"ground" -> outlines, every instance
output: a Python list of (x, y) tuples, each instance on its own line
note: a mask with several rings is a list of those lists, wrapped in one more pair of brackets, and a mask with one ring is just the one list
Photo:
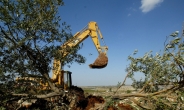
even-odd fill
[[(72, 99), (74, 93), (77, 97), (76, 99), (72, 104), (72, 101), (69, 102), (68, 97), (57, 96), (45, 99), (32, 99), (28, 101), (29, 100), (22, 100), (19, 98), (21, 100), (17, 101), (17, 100), (10, 103), (5, 107), (10, 110), (12, 110), (16, 108), (16, 110), (25, 110), (27, 106), (27, 105), (32, 104), (28, 108), (31, 109), (48, 110), (46, 109), (53, 110), (67, 110), (68, 108), (63, 103), (68, 104), (70, 104), (68, 105), (73, 108), (70, 110), (118, 110), (116, 109), (125, 110), (133, 110), (133, 108), (129, 105), (128, 105), (123, 102), (119, 102), (113, 101), (111, 100), (111, 96), (114, 95), (114, 94), (117, 89), (117, 87), (115, 86), (90, 86), (82, 87), (72, 86), (71, 90), (68, 91), (71, 91), (66, 93), (72, 93), (69, 95)], [(127, 93), (131, 93), (136, 91), (130, 86), (124, 86), (120, 88), (116, 94)]]
[[(83, 89), (86, 96), (92, 95), (93, 97), (93, 99), (91, 99), (89, 98), (90, 101), (89, 101), (88, 105), (94, 105), (87, 108), (85, 109), (88, 110), (103, 110), (104, 108), (108, 110), (118, 110), (116, 109), (125, 110), (133, 110), (133, 108), (129, 105), (125, 104), (121, 102), (111, 102), (110, 98), (114, 93), (117, 89), (117, 86), (86, 86), (84, 87), (85, 86), (81, 87)], [(131, 86), (124, 86), (120, 88), (116, 94), (126, 93), (130, 93), (135, 92), (135, 89)], [(103, 102), (98, 101), (99, 97), (102, 97), (100, 98), (105, 100)], [(114, 103), (115, 104), (110, 104), (110, 103)]]

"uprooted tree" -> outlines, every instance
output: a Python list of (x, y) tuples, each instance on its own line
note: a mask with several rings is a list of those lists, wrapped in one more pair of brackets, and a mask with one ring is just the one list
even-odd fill
[[(130, 59), (130, 65), (126, 68), (127, 74), (127, 76), (124, 81), (125, 83), (126, 78), (131, 78), (133, 82), (132, 85), (138, 91), (135, 93), (125, 94), (113, 96), (115, 97), (113, 98), (128, 99), (130, 100), (124, 102), (132, 105), (132, 107), (140, 109), (148, 109), (152, 110), (169, 109), (174, 110), (172, 109), (178, 110), (184, 108), (183, 101), (184, 103), (184, 92), (183, 94), (184, 86), (184, 41), (183, 43), (184, 35), (184, 31), (183, 29), (180, 38), (179, 35), (179, 31), (177, 31), (166, 37), (166, 40), (164, 44), (164, 51), (159, 53), (156, 53), (156, 55), (153, 55), (151, 51), (147, 53), (142, 57), (135, 58), (133, 55), (137, 55), (135, 54), (139, 51), (135, 50), (132, 56), (131, 54), (128, 58), (129, 61)], [(142, 73), (143, 77), (143, 78), (139, 80), (133, 75)], [(121, 86), (125, 85), (123, 83)]]
[(52, 94), (51, 93), (46, 95), (36, 96), (42, 98), (50, 96), (48, 95), (61, 95), (64, 93), (55, 86), (52, 82), (49, 77), (49, 72), (53, 69), (51, 64), (54, 58), (63, 62), (64, 62), (64, 65), (73, 63), (71, 62), (83, 63), (85, 62), (85, 58), (76, 52), (80, 49), (80, 46), (70, 49), (70, 55), (64, 58), (60, 57), (63, 55), (57, 51), (61, 51), (61, 45), (65, 42), (72, 37), (70, 26), (63, 22), (61, 24), (61, 19), (58, 13), (59, 6), (63, 6), (64, 2), (61, 0), (2, 0), (0, 2), (0, 47), (0, 81), (1, 85), (0, 92), (0, 106), (4, 106), (6, 102), (12, 99), (14, 93), (20, 90), (16, 90), (14, 85), (15, 79), (17, 76), (24, 77), (40, 77), (46, 81), (49, 85), (51, 89)]

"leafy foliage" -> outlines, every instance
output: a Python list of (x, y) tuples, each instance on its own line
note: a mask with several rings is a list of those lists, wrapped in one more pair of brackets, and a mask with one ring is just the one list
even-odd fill
[[(152, 51), (145, 53), (143, 57), (141, 57), (135, 58), (134, 54), (135, 56), (139, 50), (135, 50), (132, 55), (128, 56), (128, 61), (129, 59), (130, 63), (126, 69), (127, 74), (124, 80), (121, 85), (117, 88), (116, 92), (112, 95), (110, 100), (109, 103), (113, 101), (117, 101), (118, 99), (118, 103), (121, 103), (129, 105), (135, 109), (152, 110), (173, 110), (178, 109), (176, 110), (184, 109), (184, 96), (183, 92), (184, 88), (184, 50), (183, 46), (184, 46), (183, 42), (184, 34), (184, 28), (180, 37), (178, 37), (179, 35), (179, 31), (175, 31), (170, 35), (166, 37), (166, 40), (164, 44), (164, 51), (159, 53), (156, 53), (156, 55), (152, 55)], [(135, 88), (136, 92), (129, 92), (116, 95), (117, 91), (124, 85), (127, 78), (131, 78), (133, 82), (131, 86)], [(135, 78), (135, 74), (139, 73), (138, 74), (142, 73), (143, 74), (143, 78), (139, 79)], [(115, 105), (114, 103), (113, 106)]]
[[(28, 1), (22, 0), (14, 0), (10, 1), (4, 0), (0, 3), (1, 10), (0, 19), (2, 22), (0, 28), (0, 37), (1, 35), (0, 42), (0, 53), (1, 59), (0, 66), (1, 64), (0, 73), (11, 73), (26, 74), (31, 73), (31, 74), (35, 73), (35, 74), (42, 71), (47, 73), (49, 72), (51, 68), (49, 65), (51, 63), (53, 56), (61, 60), (61, 56), (59, 56), (57, 51), (60, 49), (60, 45), (62, 44), (72, 36), (70, 32), (70, 27), (64, 21), (62, 24), (62, 28), (58, 22), (62, 19), (57, 15), (58, 10), (58, 6), (63, 5), (63, 2), (60, 0), (43, 0), (45, 1), (35, 0)], [(75, 48), (72, 55), (63, 61), (65, 61), (68, 63), (75, 61), (80, 63), (81, 61), (84, 62), (84, 58), (80, 55), (76, 54), (77, 52)], [(43, 69), (41, 71), (41, 68), (45, 68)], [(76, 60), (81, 59), (83, 60)]]
[[(0, 27), (0, 83), (2, 83), (0, 90), (0, 92), (10, 94), (15, 91), (10, 91), (10, 90), (15, 88), (12, 86), (16, 84), (9, 85), (7, 84), (14, 82), (16, 76), (29, 76), (40, 77), (49, 82), (49, 86), (53, 86), (52, 90), (59, 90), (54, 88), (54, 84), (50, 80), (49, 76), (49, 72), (53, 69), (51, 63), (52, 65), (53, 58), (60, 60), (64, 65), (73, 63), (74, 62), (81, 63), (85, 63), (85, 58), (81, 55), (76, 52), (82, 47), (78, 46), (74, 48), (65, 49), (61, 47), (66, 41), (72, 37), (70, 26), (65, 23), (67, 22), (61, 22), (61, 18), (58, 14), (58, 10), (59, 6), (63, 6), (64, 2), (61, 0), (0, 0), (0, 22), (1, 20)], [(62, 56), (63, 52), (70, 50), (70, 55), (64, 58)], [(4, 96), (0, 95), (0, 99), (3, 99)], [(7, 88), (8, 86), (13, 88)], [(15, 90), (16, 91), (20, 90)]]
[[(183, 107), (182, 103), (183, 103), (183, 96), (181, 92), (182, 90), (183, 92), (184, 82), (184, 55), (183, 32), (180, 38), (179, 36), (179, 32), (177, 31), (168, 36), (165, 42), (165, 44), (164, 51), (155, 55), (152, 54), (152, 51), (148, 52), (142, 57), (134, 58), (133, 56), (129, 56), (128, 59), (130, 60), (130, 64), (127, 68), (126, 70), (128, 73), (128, 77), (132, 79), (133, 83), (133, 87), (140, 90), (139, 93), (143, 93), (147, 96), (149, 96), (150, 97), (139, 98), (139, 101), (141, 101), (142, 106), (144, 109), (144, 104), (150, 105), (149, 104), (154, 102), (156, 103), (155, 105), (151, 104), (150, 107), (145, 107), (146, 108), (162, 109), (174, 109)], [(135, 77), (134, 79), (134, 74), (136, 74), (137, 73), (141, 73), (145, 76), (143, 80), (137, 81)], [(136, 50), (133, 55), (135, 55), (138, 51)], [(178, 100), (178, 99), (182, 99), (182, 100)]]

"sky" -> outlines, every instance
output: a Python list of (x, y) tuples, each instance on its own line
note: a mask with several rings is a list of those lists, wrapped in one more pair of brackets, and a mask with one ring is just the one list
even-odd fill
[[(64, 0), (65, 5), (59, 8), (59, 14), (62, 18), (61, 22), (65, 22), (70, 25), (72, 30), (72, 34), (74, 34), (82, 29), (91, 21), (96, 21), (104, 38), (105, 43), (109, 49), (107, 54), (109, 61), (107, 67), (102, 69), (91, 69), (87, 66), (92, 63), (93, 63), (98, 56), (98, 53), (90, 37), (83, 41), (83, 48), (78, 52), (86, 58), (86, 63), (81, 65), (73, 63), (69, 69), (66, 65), (63, 70), (71, 71), (72, 75), (73, 85), (78, 86), (103, 86), (116, 85), (120, 82), (122, 82), (127, 74), (125, 70), (129, 64), (128, 57), (130, 55), (137, 49), (138, 53), (136, 57), (143, 56), (146, 52), (153, 51), (153, 55), (163, 50), (165, 41), (167, 36), (173, 32), (177, 31), (181, 32), (184, 19), (184, 0)], [(141, 73), (135, 75), (135, 78), (139, 79), (143, 77)], [(131, 80), (129, 78), (126, 82), (126, 84), (131, 84)]]

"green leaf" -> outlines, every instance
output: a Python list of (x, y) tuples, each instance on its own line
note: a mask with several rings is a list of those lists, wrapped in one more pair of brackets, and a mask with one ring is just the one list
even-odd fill
[(174, 45), (172, 44), (167, 44), (166, 48), (174, 48)]
[(181, 38), (176, 37), (172, 42), (175, 44), (178, 44), (179, 43)]
[(175, 31), (175, 32), (170, 35), (170, 36), (174, 37), (178, 36), (179, 32), (180, 31)]

